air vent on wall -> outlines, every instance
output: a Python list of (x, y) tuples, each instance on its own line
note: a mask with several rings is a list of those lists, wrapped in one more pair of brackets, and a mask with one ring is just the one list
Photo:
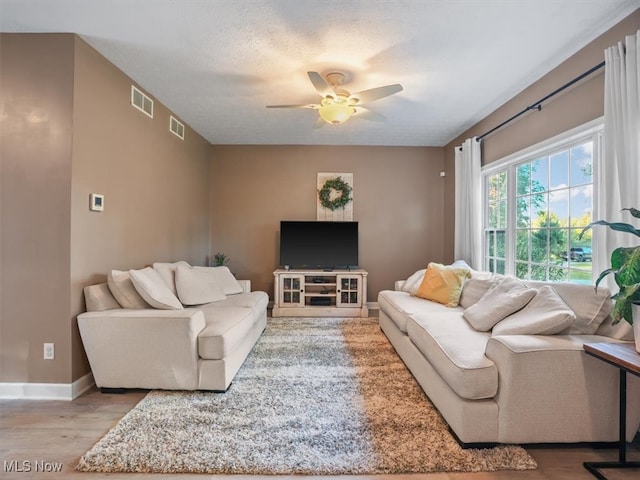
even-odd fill
[(183, 140), (184, 140), (184, 124), (182, 123), (178, 120), (172, 115), (170, 117), (170, 131), (177, 136)]
[(138, 109), (153, 119), (153, 100), (132, 84), (131, 91), (131, 103), (134, 107)]

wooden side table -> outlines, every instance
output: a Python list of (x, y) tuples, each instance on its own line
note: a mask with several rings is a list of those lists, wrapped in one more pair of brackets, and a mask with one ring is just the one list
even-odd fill
[(640, 468), (640, 462), (630, 461), (626, 461), (626, 374), (629, 373), (640, 377), (640, 355), (636, 352), (634, 343), (590, 343), (583, 346), (586, 353), (610, 364), (618, 368), (620, 377), (619, 384), (619, 454), (618, 461), (608, 462), (584, 462), (584, 467), (593, 475), (597, 478), (603, 480), (607, 479), (599, 470), (605, 468)]

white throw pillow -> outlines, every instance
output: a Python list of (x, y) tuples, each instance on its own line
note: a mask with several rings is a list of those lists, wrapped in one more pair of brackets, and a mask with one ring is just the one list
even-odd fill
[(182, 310), (183, 306), (178, 299), (164, 282), (158, 272), (150, 267), (139, 270), (129, 270), (131, 280), (135, 288), (145, 301), (155, 308), (166, 310)]
[(567, 305), (552, 287), (547, 285), (540, 288), (533, 299), (521, 310), (507, 317), (494, 326), (492, 335), (551, 335), (559, 333), (575, 321), (576, 315)]
[(408, 278), (407, 279), (402, 286), (401, 290), (415, 296), (423, 280), (424, 276), (426, 272), (426, 268), (417, 271)]
[[(612, 305), (610, 298), (611, 294), (608, 288), (600, 286), (596, 291), (592, 285), (579, 284), (564, 282), (556, 282), (551, 286), (570, 309), (574, 312), (576, 319), (563, 334), (585, 334), (590, 335), (594, 334), (605, 320), (611, 311)], [(524, 281), (529, 287), (538, 289), (550, 283), (539, 281)]]
[(482, 277), (474, 277), (472, 272), (472, 277), (464, 282), (463, 288), (459, 302), (460, 306), (466, 309), (478, 302), (489, 289), (499, 281), (499, 277), (490, 277), (486, 278)]
[(535, 289), (528, 288), (520, 281), (512, 277), (503, 277), (494, 285), (474, 304), (464, 310), (463, 316), (471, 325), (475, 329), (479, 331), (489, 331), (495, 325), (506, 317), (521, 309), (533, 298), (536, 293)]
[(217, 267), (191, 267), (198, 270), (207, 271), (209, 275), (216, 279), (218, 285), (222, 290), (225, 295), (231, 295), (243, 293), (244, 291), (242, 287), (231, 272), (227, 266), (219, 266)]
[(174, 263), (169, 263), (159, 262), (153, 263), (153, 269), (156, 270), (164, 282), (169, 288), (174, 295), (177, 295), (176, 287), (175, 282), (175, 270), (178, 265), (190, 266), (187, 262), (183, 261), (179, 261)]
[(140, 295), (135, 288), (130, 278), (130, 274), (126, 271), (113, 270), (109, 272), (107, 279), (107, 284), (112, 294), (119, 304), (124, 308), (149, 308), (150, 306)]
[(197, 305), (219, 301), (226, 299), (224, 288), (219, 281), (220, 274), (215, 269), (223, 267), (186, 267), (180, 264), (176, 269), (176, 287), (179, 299), (184, 305)]
[(122, 308), (113, 295), (108, 287), (107, 283), (103, 283), (99, 284), (86, 286), (83, 288), (86, 307), (87, 312), (98, 311), (102, 311)]

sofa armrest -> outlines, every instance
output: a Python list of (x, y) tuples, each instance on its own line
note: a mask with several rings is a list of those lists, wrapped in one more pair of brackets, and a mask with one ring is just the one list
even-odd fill
[(138, 309), (116, 309), (97, 312), (89, 312), (78, 315), (78, 324), (83, 343), (97, 386), (116, 388), (140, 388), (195, 389), (198, 384), (198, 335), (205, 327), (204, 313), (196, 309), (172, 310)]
[[(597, 335), (505, 335), (491, 337), (487, 344), (485, 355), (493, 361), (498, 370), (498, 392), (494, 398), (499, 407), (499, 441), (537, 443), (558, 442), (557, 432), (566, 432), (563, 442), (592, 441), (615, 441), (617, 436), (618, 394), (618, 373), (616, 368), (585, 354), (583, 343), (617, 341), (610, 338)], [(637, 411), (628, 415), (627, 435), (630, 440), (637, 432), (640, 419), (640, 379), (628, 379), (629, 412)], [(520, 438), (521, 432), (527, 432), (526, 437)]]
[(239, 283), (243, 290), (243, 293), (250, 293), (251, 291), (251, 280), (237, 280), (238, 284)]

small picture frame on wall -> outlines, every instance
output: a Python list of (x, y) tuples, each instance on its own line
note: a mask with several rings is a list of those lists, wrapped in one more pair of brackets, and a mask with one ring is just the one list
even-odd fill
[(97, 211), (102, 212), (104, 209), (104, 195), (102, 194), (92, 193), (90, 196), (90, 210), (93, 211)]

